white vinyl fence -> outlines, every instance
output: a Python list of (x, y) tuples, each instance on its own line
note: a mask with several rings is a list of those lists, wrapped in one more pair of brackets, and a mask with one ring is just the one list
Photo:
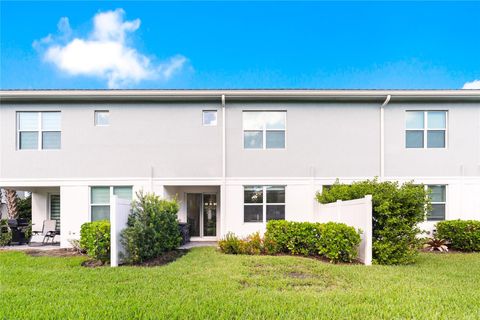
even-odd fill
[(120, 242), (120, 232), (126, 228), (128, 217), (130, 213), (131, 207), (130, 200), (120, 199), (119, 200), (118, 196), (113, 196), (111, 202), (110, 218), (111, 228), (111, 253), (110, 261), (112, 267), (117, 267), (121, 261), (121, 254), (124, 253), (123, 247)]
[(361, 242), (359, 246), (359, 260), (363, 262), (366, 265), (372, 265), (372, 195), (368, 195), (363, 198), (347, 201), (343, 201), (339, 200), (336, 202), (328, 204), (319, 204), (315, 212), (315, 220), (322, 223), (329, 222), (335, 222), (344, 223), (357, 229), (362, 229)]

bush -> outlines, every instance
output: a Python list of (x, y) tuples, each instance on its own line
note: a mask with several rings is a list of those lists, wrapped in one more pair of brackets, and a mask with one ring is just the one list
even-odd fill
[(12, 233), (9, 227), (8, 228), (8, 223), (6, 219), (0, 219), (0, 247), (2, 247), (8, 245), (12, 239)]
[(355, 182), (349, 185), (337, 182), (328, 189), (316, 195), (317, 200), (321, 203), (330, 203), (339, 200), (351, 200), (361, 198), (368, 194), (372, 195), (373, 217), (372, 225), (373, 229), (373, 262), (379, 264), (406, 264), (414, 262), (420, 247), (420, 240), (416, 237), (421, 231), (417, 224), (424, 221), (426, 214), (431, 208), (429, 197), (423, 185), (415, 185), (411, 182), (400, 185), (396, 182), (379, 182), (375, 179), (359, 182)]
[(439, 238), (447, 240), (449, 243), (449, 247), (452, 248), (463, 251), (480, 251), (480, 221), (472, 220), (453, 220), (451, 221), (442, 221), (437, 223), (436, 228), (437, 228), (436, 235)]
[(319, 255), (327, 258), (332, 262), (351, 262), (357, 257), (357, 248), (361, 238), (355, 229), (344, 224), (331, 222), (326, 224), (302, 222), (293, 222), (276, 220), (267, 222), (267, 230), (263, 239), (258, 232), (251, 235), (244, 239), (240, 239), (232, 233), (228, 233), (223, 239), (219, 241), (219, 246), (221, 251), (228, 254), (251, 254), (251, 255), (284, 253), (296, 255), (315, 256)]
[(126, 252), (125, 257), (125, 261), (129, 263), (140, 263), (147, 260), (155, 258), (178, 247), (181, 242), (181, 236), (178, 225), (177, 216), (179, 205), (176, 200), (164, 200), (152, 193), (143, 194), (143, 192), (139, 192), (136, 199), (132, 204), (132, 211), (128, 218), (127, 228), (121, 231), (121, 242)]
[(322, 224), (318, 227), (320, 236), (317, 246), (318, 253), (333, 262), (350, 262), (356, 259), (358, 253), (357, 248), (361, 241), (359, 233), (352, 227), (342, 223), (329, 222), (329, 223)]
[(227, 254), (241, 254), (242, 252), (242, 248), (243, 244), (241, 239), (237, 237), (234, 233), (229, 232), (227, 235), (218, 242), (219, 247), (221, 251)]
[(267, 223), (267, 229), (265, 236), (266, 241), (273, 243), (271, 250), (271, 253), (287, 253), (305, 255), (313, 255), (317, 253), (317, 245), (320, 237), (319, 232), (319, 224), (304, 222), (293, 222), (281, 220), (272, 220)]
[(267, 230), (265, 234), (265, 243), (273, 243), (272, 249), (268, 250), (270, 254), (279, 253), (288, 253), (296, 255), (298, 254), (307, 256), (318, 255), (325, 257), (332, 262), (352, 262), (357, 256), (357, 248), (361, 240), (359, 234), (354, 228), (341, 223), (336, 223), (332, 222), (324, 224), (320, 223), (280, 221), (269, 221), (267, 224)]
[(110, 259), (110, 222), (106, 220), (100, 220), (102, 221), (97, 221), (85, 223), (81, 226), (80, 237), (80, 246), (87, 254), (87, 255), (96, 260), (98, 260), (104, 263), (108, 262)]

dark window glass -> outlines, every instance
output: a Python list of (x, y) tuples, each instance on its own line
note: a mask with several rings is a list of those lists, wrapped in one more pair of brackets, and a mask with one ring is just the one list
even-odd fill
[(285, 203), (285, 187), (281, 186), (269, 186), (271, 187), (267, 187), (267, 203)]
[(244, 222), (263, 222), (263, 205), (244, 205)]
[(285, 205), (267, 205), (267, 217), (266, 215), (267, 221), (272, 220), (284, 220), (285, 218)]

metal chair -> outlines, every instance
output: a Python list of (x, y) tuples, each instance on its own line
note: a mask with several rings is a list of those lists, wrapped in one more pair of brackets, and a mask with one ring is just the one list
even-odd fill
[(55, 236), (58, 234), (56, 230), (56, 220), (44, 220), (42, 230), (41, 232), (37, 231), (34, 231), (34, 234), (43, 236), (42, 244), (46, 244), (49, 243), (49, 239), (51, 244), (52, 242), (53, 244)]

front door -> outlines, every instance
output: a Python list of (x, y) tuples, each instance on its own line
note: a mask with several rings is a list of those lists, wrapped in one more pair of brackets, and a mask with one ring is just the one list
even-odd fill
[(190, 237), (216, 237), (217, 213), (217, 195), (209, 193), (187, 193), (187, 222), (189, 225)]

